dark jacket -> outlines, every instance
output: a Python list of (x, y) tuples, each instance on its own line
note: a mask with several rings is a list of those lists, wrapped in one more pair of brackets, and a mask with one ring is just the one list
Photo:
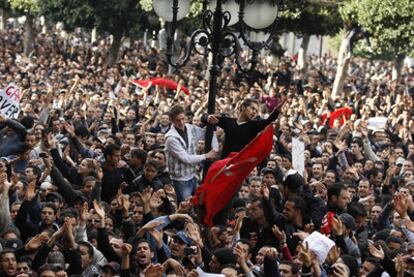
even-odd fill
[(78, 172), (78, 168), (76, 167), (69, 166), (65, 161), (63, 161), (57, 149), (52, 149), (51, 151), (51, 155), (53, 159), (55, 166), (59, 169), (63, 176), (69, 180), (69, 182), (78, 186), (82, 185), (83, 180), (81, 176)]
[(112, 198), (117, 194), (119, 187), (120, 189), (120, 184), (124, 182), (127, 168), (116, 168), (110, 171), (104, 166), (101, 168), (103, 169), (102, 190), (101, 196), (103, 201), (109, 203)]
[[(20, 147), (24, 144), (24, 142), (27, 132), (26, 128), (19, 122), (15, 120), (11, 119), (7, 119), (2, 125), (0, 132), (0, 157), (3, 157), (12, 155), (16, 155), (19, 151)], [(6, 134), (6, 130), (5, 126), (10, 128), (14, 130), (14, 134), (10, 135), (10, 136)]]
[(156, 176), (152, 182), (151, 182), (146, 179), (144, 175), (141, 175), (134, 179), (130, 185), (126, 188), (125, 193), (130, 194), (136, 191), (141, 192), (145, 190), (145, 188), (149, 187), (153, 188), (154, 191), (156, 191), (163, 188), (163, 185), (159, 179)]
[(167, 167), (163, 167), (165, 168), (160, 168), (158, 173), (157, 178), (160, 180), (163, 185), (172, 184), (172, 180), (171, 180), (169, 172)]

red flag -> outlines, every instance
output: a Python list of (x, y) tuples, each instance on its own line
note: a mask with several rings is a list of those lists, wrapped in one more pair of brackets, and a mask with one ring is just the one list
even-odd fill
[[(335, 120), (338, 118), (342, 117), (340, 122), (340, 126), (342, 126), (344, 123), (344, 117), (348, 120), (353, 113), (352, 114), (352, 109), (351, 109), (347, 107), (343, 107), (345, 108), (340, 108), (331, 113), (329, 120), (329, 124), (330, 128), (333, 128)], [(321, 125), (324, 125), (326, 120), (327, 120), (327, 115), (326, 113), (322, 115), (321, 120)]]
[[(148, 80), (136, 80), (132, 81), (134, 84), (142, 88), (146, 88), (147, 87), (151, 84), (152, 86), (156, 86), (165, 87), (171, 90), (177, 90), (179, 84), (172, 80), (165, 78), (151, 78)], [(188, 88), (181, 86), (180, 89), (183, 92), (188, 95), (190, 94)]]
[(197, 206), (203, 205), (205, 209), (204, 222), (207, 226), (213, 226), (213, 217), (226, 206), (240, 187), (243, 181), (258, 164), (270, 154), (273, 143), (273, 124), (269, 124), (261, 133), (239, 152), (232, 152), (227, 158), (214, 162), (209, 169), (203, 183), (197, 190), (194, 197), (194, 205)]

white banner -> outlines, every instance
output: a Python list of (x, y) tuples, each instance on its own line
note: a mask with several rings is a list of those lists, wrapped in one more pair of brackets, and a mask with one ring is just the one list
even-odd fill
[(8, 118), (17, 118), (19, 114), (20, 110), (20, 103), (21, 91), (19, 87), (15, 84), (14, 83), (10, 83), (5, 89), (1, 90), (0, 91), (0, 114)]
[(389, 118), (385, 117), (372, 117), (368, 119), (368, 128), (373, 130), (378, 129), (384, 129), (386, 125), (387, 119)]
[(305, 144), (298, 139), (296, 138), (292, 138), (292, 161), (293, 169), (303, 176), (304, 175), (305, 167), (305, 158), (304, 154), (305, 148)]

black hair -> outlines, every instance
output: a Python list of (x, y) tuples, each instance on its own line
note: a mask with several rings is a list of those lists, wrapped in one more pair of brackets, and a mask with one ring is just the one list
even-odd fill
[(37, 182), (39, 181), (41, 176), (42, 176), (42, 172), (40, 168), (38, 166), (34, 165), (29, 165), (25, 168), (30, 168), (32, 169), (34, 174), (37, 175)]
[(329, 169), (327, 171), (326, 169), (325, 175), (328, 173), (332, 173), (336, 176), (334, 177), (337, 178), (337, 172), (335, 170)]
[(48, 203), (44, 203), (42, 206), (42, 210), (45, 208), (49, 208), (53, 210), (55, 215), (57, 214), (57, 209), (55, 205), (53, 203), (47, 202)]
[(79, 216), (79, 213), (75, 208), (69, 207), (71, 208), (67, 208), (62, 211), (60, 217), (63, 218), (67, 217), (76, 218), (76, 220)]
[(89, 137), (90, 134), (88, 129), (84, 126), (83, 125), (79, 125), (77, 126), (76, 126), (74, 131), (75, 131), (76, 136), (81, 137)]
[(93, 257), (94, 255), (94, 251), (93, 246), (89, 243), (84, 241), (80, 241), (79, 243), (78, 241), (79, 246), (83, 246), (87, 247), (88, 251), (88, 253), (89, 257)]
[(286, 260), (284, 260), (279, 264), (284, 264), (290, 266), (293, 276), (294, 275), (299, 273), (299, 268), (294, 262)]
[(242, 107), (246, 107), (244, 108), (251, 106), (253, 104), (259, 105), (257, 104), (259, 104), (258, 101), (257, 101), (253, 99), (245, 99), (241, 102), (240, 106), (240, 110)]
[(185, 108), (180, 105), (174, 105), (171, 109), (169, 113), (169, 116), (171, 120), (174, 120), (175, 117), (180, 114), (185, 114)]
[(45, 264), (41, 266), (38, 270), (38, 276), (41, 276), (42, 273), (46, 271), (51, 271), (56, 272), (56, 271), (55, 267), (50, 264)]
[(353, 143), (358, 145), (359, 147), (363, 147), (363, 141), (359, 138), (353, 138), (352, 142), (351, 141), (351, 145)]
[(145, 163), (147, 158), (147, 152), (141, 149), (133, 149), (132, 151), (131, 149), (130, 155), (137, 158), (141, 160)]
[(27, 256), (20, 256), (18, 257), (17, 258), (17, 263), (27, 263), (27, 264), (30, 268), (32, 265), (32, 260)]
[(28, 115), (29, 116), (24, 116), (20, 121), (21, 124), (27, 129), (31, 129), (33, 127), (34, 123), (34, 119), (33, 117)]
[(264, 205), (263, 198), (259, 197), (256, 197), (251, 200), (251, 204), (255, 202), (259, 202), (259, 207), (263, 209), (264, 207)]
[(300, 210), (303, 217), (306, 213), (306, 206), (305, 202), (303, 198), (299, 196), (295, 196), (293, 197), (289, 197), (286, 201), (293, 202), (295, 206), (294, 208)]
[(354, 202), (348, 205), (348, 207), (347, 212), (354, 218), (358, 216), (365, 217), (367, 216), (367, 212), (363, 204), (358, 202)]
[(295, 173), (295, 174), (288, 175), (283, 183), (283, 186), (287, 188), (290, 192), (295, 193), (297, 193), (301, 187), (305, 184), (305, 180), (304, 179), (299, 173)]
[(366, 174), (366, 175), (369, 180), (372, 176), (373, 177), (379, 176), (378, 175), (381, 171), (378, 169), (374, 167), (375, 168), (370, 169)]
[(375, 265), (378, 265), (380, 262), (380, 260), (376, 258), (372, 257), (368, 257), (364, 260), (367, 262), (371, 263)]
[(42, 131), (42, 137), (46, 137), (49, 133), (53, 133), (53, 129), (50, 127), (45, 127)]
[(154, 160), (149, 160), (145, 163), (144, 167), (152, 167), (156, 169), (157, 171), (159, 167), (159, 166), (158, 162)]
[(21, 154), (19, 155), (23, 154), (31, 149), (31, 148), (28, 144), (24, 143), (22, 144), (20, 144), (18, 151), (17, 155), (18, 154)]
[(87, 182), (91, 181), (95, 181), (96, 183), (97, 179), (93, 176), (88, 176), (84, 178), (82, 184), (83, 182), (83, 187)]
[(136, 248), (137, 248), (139, 244), (144, 243), (148, 244), (149, 247), (151, 252), (153, 252), (153, 250), (149, 241), (145, 238), (140, 238), (136, 243)]
[(0, 262), (3, 258), (3, 256), (9, 253), (12, 253), (16, 258), (16, 254), (14, 254), (14, 250), (13, 249), (5, 248), (6, 249), (2, 249), (4, 250), (0, 252)]
[(329, 187), (327, 192), (328, 196), (328, 201), (331, 200), (332, 196), (340, 197), (339, 196), (341, 192), (342, 191), (346, 189), (346, 188), (344, 184), (339, 182), (334, 184), (330, 187)]
[(240, 242), (240, 243), (248, 245), (249, 249), (248, 253), (251, 253), (252, 251), (252, 245), (249, 240), (245, 239), (240, 239), (236, 242)]
[(104, 152), (104, 158), (106, 159), (109, 157), (107, 156), (114, 155), (112, 154), (116, 151), (120, 151), (120, 147), (118, 145), (114, 144), (111, 144), (107, 145), (104, 149), (103, 154)]
[(232, 250), (228, 248), (220, 248), (216, 250), (215, 250), (213, 254), (217, 259), (219, 262), (221, 266), (227, 264), (236, 264), (237, 262), (237, 258), (235, 254), (233, 254)]
[(234, 199), (233, 197), (232, 204), (232, 208), (237, 209), (235, 208), (243, 207), (245, 208), (246, 207), (246, 203), (245, 199), (243, 199), (239, 197), (235, 197)]
[(401, 238), (393, 236), (388, 236), (386, 240), (386, 242), (387, 244), (391, 242), (397, 243), (401, 245), (405, 242), (401, 239)]

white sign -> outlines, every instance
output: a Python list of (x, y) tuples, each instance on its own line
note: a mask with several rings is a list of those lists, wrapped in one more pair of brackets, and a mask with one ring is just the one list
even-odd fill
[(386, 125), (387, 119), (389, 118), (385, 117), (372, 117), (368, 119), (368, 128), (375, 130), (376, 129), (384, 129)]
[(203, 271), (199, 266), (196, 270), (198, 274), (199, 277), (225, 277), (225, 275), (223, 274), (217, 274), (207, 273)]
[(20, 110), (20, 103), (21, 91), (19, 87), (15, 84), (14, 83), (10, 83), (5, 89), (1, 90), (0, 91), (0, 114), (8, 118), (17, 118), (19, 114)]
[(305, 167), (305, 158), (304, 154), (305, 148), (305, 144), (298, 139), (296, 138), (292, 138), (292, 161), (293, 169), (303, 176), (304, 175)]

